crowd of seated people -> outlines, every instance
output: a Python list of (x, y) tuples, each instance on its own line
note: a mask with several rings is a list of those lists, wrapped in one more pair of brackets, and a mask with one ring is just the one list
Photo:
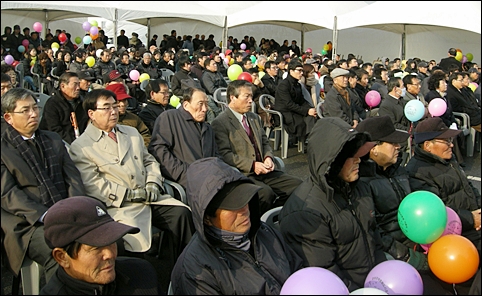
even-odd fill
[[(101, 268), (126, 267), (117, 256), (147, 259), (156, 245), (155, 228), (166, 234), (172, 266), (161, 266), (161, 261), (135, 262), (138, 266), (153, 264), (169, 275), (168, 281), (159, 285), (165, 293), (170, 280), (176, 294), (211, 294), (216, 293), (279, 294), (281, 286), (292, 273), (304, 267), (315, 266), (330, 269), (342, 279), (351, 292), (363, 286), (363, 280), (374, 264), (387, 260), (383, 251), (416, 267), (427, 282), (426, 294), (452, 292), (428, 274), (427, 257), (405, 237), (390, 237), (401, 231), (380, 227), (381, 215), (392, 215), (399, 205), (392, 205), (388, 214), (378, 207), (384, 203), (369, 184), (380, 182), (390, 189), (398, 203), (406, 194), (416, 190), (431, 190), (459, 214), (463, 223), (463, 233), (480, 252), (480, 193), (464, 175), (461, 128), (452, 112), (468, 113), (473, 128), (480, 132), (480, 72), (477, 63), (451, 64), (453, 51), (437, 65), (414, 58), (405, 63), (398, 58), (365, 62), (350, 53), (346, 59), (304, 51), (286, 39), (281, 45), (265, 37), (259, 44), (247, 35), (239, 42), (230, 35), (225, 51), (215, 45), (214, 35), (177, 36), (176, 29), (165, 35), (158, 45), (157, 34), (145, 47), (134, 32), (129, 39), (123, 29), (117, 39), (117, 47), (108, 44), (103, 31), (98, 43), (81, 46), (66, 42), (57, 49), (51, 47), (63, 30), (37, 43), (35, 34), (21, 35), (16, 25), (13, 31), (7, 26), (2, 41), (2, 240), (10, 270), (17, 276), (25, 256), (43, 265), (49, 293), (76, 292), (82, 286), (119, 293), (115, 286), (126, 285), (122, 271), (115, 276)], [(104, 240), (73, 233), (64, 244), (48, 215), (51, 208), (75, 196), (96, 200), (93, 205), (115, 231)], [(302, 141), (306, 144), (311, 176), (305, 181), (277, 169), (266, 128), (280, 123), (258, 106), (260, 95), (270, 95), (275, 99), (273, 109), (281, 112), (290, 141)], [(353, 199), (359, 205), (353, 209), (367, 225), (359, 225), (352, 216), (349, 220), (354, 229), (344, 232), (341, 218), (332, 212), (351, 213), (343, 198)], [(417, 124), (412, 124), (402, 110), (410, 100), (421, 100), (426, 110), (424, 116)], [(443, 97), (448, 106), (445, 115), (431, 118), (426, 107), (434, 97)], [(280, 217), (280, 231), (259, 220), (262, 214), (278, 206), (283, 207)], [(86, 270), (96, 263), (101, 270), (96, 279), (70, 274), (69, 261)], [(132, 286), (132, 291), (151, 291), (160, 287), (148, 268), (144, 285)], [(166, 181), (179, 183), (188, 198), (183, 203), (166, 190)], [(381, 99), (378, 112), (372, 112), (364, 99), (369, 90), (379, 92)], [(252, 81), (231, 80), (230, 65), (239, 65)], [(339, 228), (311, 218), (313, 210), (332, 217)], [(226, 106), (221, 106), (211, 98), (219, 88), (227, 88)], [(456, 287), (461, 294), (477, 288), (477, 280), (473, 279)], [(366, 247), (361, 254), (343, 243), (345, 238), (333, 237), (336, 230), (352, 241), (356, 250)], [(404, 179), (402, 191), (385, 181), (392, 176)], [(30, 44), (23, 55), (15, 52), (24, 39)], [(357, 173), (349, 171), (357, 165), (372, 170)], [(465, 190), (471, 191), (459, 202), (453, 198)], [(351, 231), (367, 233), (365, 242)], [(130, 229), (111, 223), (111, 219), (129, 225)], [(38, 93), (48, 97), (45, 103), (37, 99)], [(314, 225), (320, 225), (318, 235), (312, 234)], [(90, 253), (91, 261), (76, 257)], [(15, 57), (14, 63), (5, 59), (9, 53)], [(407, 138), (413, 138), (412, 147), (407, 147)], [(389, 152), (390, 159), (379, 155)], [(395, 247), (404, 252), (393, 253)], [(313, 256), (315, 249), (323, 253)], [(365, 215), (373, 210), (376, 216)]]

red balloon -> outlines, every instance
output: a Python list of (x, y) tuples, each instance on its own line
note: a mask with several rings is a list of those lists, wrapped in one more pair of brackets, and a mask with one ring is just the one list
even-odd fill
[(14, 67), (18, 65), (19, 63), (19, 61), (15, 60), (11, 65)]
[(65, 33), (60, 33), (58, 36), (59, 41), (61, 42), (65, 42), (67, 39), (67, 37)]
[(246, 72), (242, 72), (238, 77), (237, 80), (245, 80), (251, 83), (252, 83), (252, 78), (250, 73)]

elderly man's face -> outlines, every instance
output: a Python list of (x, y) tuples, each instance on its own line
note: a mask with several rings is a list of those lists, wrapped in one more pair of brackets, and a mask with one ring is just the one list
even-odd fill
[(452, 157), (452, 147), (454, 146), (453, 141), (454, 141), (453, 137), (448, 139), (434, 139), (429, 141), (425, 141), (423, 147), (424, 150), (446, 160), (450, 160)]
[(107, 98), (99, 98), (96, 103), (96, 110), (88, 110), (89, 117), (92, 121), (92, 124), (101, 130), (109, 132), (115, 127), (118, 121), (119, 111), (119, 107), (117, 101), (112, 97)]
[(212, 217), (206, 216), (205, 223), (209, 225), (213, 226), (219, 229), (241, 234), (247, 233), (250, 229), (251, 226), (249, 204), (238, 210), (232, 210), (216, 209), (216, 217)]
[(80, 91), (80, 82), (78, 77), (71, 77), (68, 83), (61, 83), (60, 88), (61, 91), (64, 96), (68, 99), (72, 100), (79, 97)]
[(4, 114), (5, 119), (14, 129), (18, 131), (20, 135), (27, 137), (31, 137), (38, 128), (40, 121), (40, 111), (36, 101), (31, 97), (24, 100), (18, 100), (15, 108), (13, 112)]
[(161, 84), (160, 87), (160, 91), (158, 92), (151, 92), (151, 99), (156, 102), (160, 104), (165, 107), (166, 106), (168, 105), (170, 96), (169, 89), (167, 85)]
[(207, 96), (204, 92), (200, 91), (194, 91), (190, 102), (186, 101), (183, 104), (184, 109), (190, 113), (195, 121), (198, 122), (204, 122), (208, 108), (208, 100)]
[(59, 264), (63, 267), (67, 274), (76, 279), (89, 283), (102, 285), (110, 283), (115, 280), (116, 275), (115, 268), (115, 260), (117, 256), (117, 243), (110, 244), (112, 245), (101, 247), (95, 247), (83, 244), (81, 246), (76, 258), (70, 257), (66, 252), (59, 248), (55, 248), (53, 252), (65, 252), (62, 256), (64, 260), (60, 261)]

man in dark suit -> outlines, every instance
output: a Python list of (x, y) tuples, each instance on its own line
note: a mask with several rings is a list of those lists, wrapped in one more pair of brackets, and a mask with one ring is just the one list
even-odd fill
[(279, 78), (277, 75), (278, 71), (278, 67), (276, 63), (273, 61), (267, 61), (264, 68), (265, 75), (261, 78), (261, 80), (271, 96), (275, 97), (275, 95), (279, 80)]
[(462, 63), (455, 58), (457, 51), (455, 48), (450, 48), (448, 51), (448, 57), (446, 58), (441, 59), (441, 60), (438, 66), (447, 72), (449, 71), (450, 65), (454, 64), (458, 66), (460, 72), (461, 70), (462, 72)]
[(227, 99), (229, 108), (219, 115), (212, 123), (219, 152), (226, 163), (238, 169), (252, 180), (257, 185), (263, 187), (259, 192), (260, 212), (263, 213), (274, 207), (282, 206), (293, 191), (302, 181), (301, 179), (284, 173), (275, 169), (273, 160), (274, 156), (268, 139), (263, 128), (263, 123), (260, 117), (250, 111), (253, 103), (253, 96), (251, 83), (243, 80), (236, 80), (228, 84), (227, 93)]
[(55, 132), (38, 130), (41, 110), (31, 91), (21, 88), (15, 88), (10, 90), (2, 96), (2, 109), (7, 126), (1, 140), (1, 193), (2, 199), (1, 220), (2, 234), (5, 238), (3, 243), (11, 269), (17, 277), (23, 261), (26, 256), (44, 267), (47, 283), (55, 271), (57, 264), (51, 255), (51, 251), (45, 242), (43, 220), (46, 213), (53, 204), (68, 197), (80, 195), (85, 195), (85, 189), (79, 172), (70, 157), (60, 136)]

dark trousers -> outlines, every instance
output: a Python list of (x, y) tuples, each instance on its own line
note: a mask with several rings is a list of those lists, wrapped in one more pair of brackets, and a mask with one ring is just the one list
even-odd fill
[(160, 229), (167, 232), (168, 237), (171, 241), (173, 246), (171, 255), (174, 263), (190, 240), (195, 230), (191, 211), (187, 208), (182, 206), (151, 206), (152, 210), (152, 225)]
[(43, 266), (46, 280), (47, 283), (56, 271), (58, 264), (55, 260), (52, 255), (52, 249), (46, 244), (44, 236), (44, 228), (43, 224), (37, 223), (39, 225), (34, 232), (30, 240), (29, 245), (26, 256), (27, 256), (34, 261)]
[(277, 170), (275, 170), (267, 174), (262, 175), (250, 174), (248, 177), (255, 182), (254, 183), (263, 188), (258, 192), (259, 200), (260, 215), (272, 208), (285, 205), (284, 204), (291, 194), (303, 181), (299, 178)]

